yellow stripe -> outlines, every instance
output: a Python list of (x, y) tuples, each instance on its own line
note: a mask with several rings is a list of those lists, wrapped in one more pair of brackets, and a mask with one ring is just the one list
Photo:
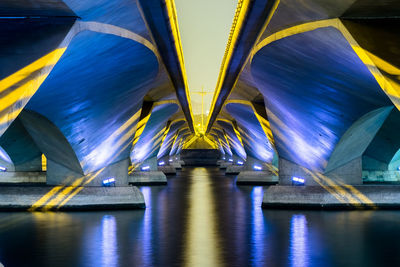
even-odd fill
[[(222, 87), (222, 83), (226, 75), (227, 69), (231, 60), (232, 55), (237, 43), (237, 38), (243, 26), (244, 20), (248, 10), (249, 10), (249, 6), (250, 0), (244, 1), (239, 0), (238, 5), (236, 12), (235, 17), (238, 16), (237, 20), (233, 22), (224, 57), (222, 63), (214, 96), (213, 97), (212, 104), (210, 109), (211, 111), (209, 114), (207, 122), (207, 129), (210, 122), (211, 116), (214, 111), (216, 102), (219, 95)], [(257, 38), (255, 43), (257, 43), (266, 29), (275, 12), (279, 5), (280, 0), (276, 0)], [(250, 52), (246, 59), (245, 63), (241, 68), (231, 89), (233, 88), (236, 86), (237, 81), (250, 58), (252, 53)], [(229, 94), (227, 100), (232, 91), (230, 90)]]
[(400, 85), (388, 77), (386, 77), (380, 72), (379, 68), (388, 73), (393, 75), (397, 75), (400, 73), (400, 69), (367, 51), (360, 47), (360, 46), (343, 24), (338, 17), (334, 19), (330, 19), (311, 22), (306, 23), (294, 26), (275, 33), (267, 37), (259, 43), (257, 44), (252, 53), (252, 57), (262, 48), (267, 45), (278, 40), (294, 35), (315, 30), (320, 28), (333, 27), (340, 31), (344, 37), (351, 46), (353, 50), (368, 69), (384, 92), (387, 94), (396, 107), (400, 110)]

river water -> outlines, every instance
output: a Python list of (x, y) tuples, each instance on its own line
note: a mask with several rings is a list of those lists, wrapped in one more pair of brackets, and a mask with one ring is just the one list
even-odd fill
[(5, 266), (102, 266), (106, 267), (123, 266), (314, 266), (400, 266), (400, 211), (313, 211), (265, 210), (261, 209), (263, 187), (255, 186), (235, 186), (235, 176), (226, 176), (217, 168), (197, 168), (185, 168), (176, 175), (169, 178), (167, 186), (140, 187), (148, 206), (146, 210), (90, 212), (52, 212), (44, 213), (4, 212), (0, 213), (0, 262)]

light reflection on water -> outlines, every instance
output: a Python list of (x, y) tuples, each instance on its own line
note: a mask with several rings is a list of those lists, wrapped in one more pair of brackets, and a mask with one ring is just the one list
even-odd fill
[(264, 249), (264, 243), (263, 241), (265, 233), (264, 217), (262, 211), (261, 206), (263, 195), (263, 190), (261, 186), (256, 186), (258, 187), (254, 187), (251, 193), (252, 205), (252, 210), (251, 208), (252, 214), (251, 218), (252, 220), (251, 226), (252, 232), (251, 253), (254, 260), (254, 264), (262, 262), (264, 257), (263, 253)]
[(189, 193), (189, 200), (188, 221), (186, 233), (187, 238), (186, 241), (185, 257), (184, 266), (219, 266), (220, 262), (218, 246), (219, 246), (218, 236), (216, 232), (216, 217), (213, 202), (212, 190), (210, 181), (211, 177), (207, 173), (205, 168), (197, 168), (192, 173), (194, 182), (190, 184)]
[(307, 239), (307, 221), (305, 215), (301, 214), (294, 214), (291, 219), (290, 234), (290, 257), (289, 255), (290, 262), (290, 266), (299, 267), (304, 267), (308, 266), (308, 262)]
[(169, 179), (168, 186), (140, 187), (147, 204), (147, 210), (98, 212), (40, 213), (26, 213), (4, 212), (0, 213), (0, 262), (7, 266), (50, 266), (111, 266), (308, 266), (400, 266), (400, 242), (400, 211), (312, 211), (262, 210), (260, 206), (265, 188), (249, 186), (234, 186), (234, 177), (228, 177), (215, 168), (189, 168)]
[(152, 207), (151, 188), (147, 186), (148, 187), (142, 187), (141, 189), (141, 193), (142, 191), (145, 201), (146, 205), (146, 209), (144, 213), (144, 217), (143, 222), (141, 227), (141, 231), (143, 243), (141, 247), (142, 247), (142, 254), (143, 258), (142, 260), (143, 266), (151, 266), (152, 264), (151, 260), (152, 250), (151, 238), (152, 236)]
[(117, 232), (116, 220), (114, 216), (110, 215), (104, 215), (102, 219), (101, 227), (102, 235), (101, 250), (102, 248), (102, 262), (101, 266), (108, 267), (113, 267), (117, 266), (118, 262), (118, 257), (119, 253), (118, 252), (116, 232)]

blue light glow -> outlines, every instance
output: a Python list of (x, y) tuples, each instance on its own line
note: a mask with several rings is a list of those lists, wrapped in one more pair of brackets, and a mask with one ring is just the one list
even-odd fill
[(299, 266), (297, 267), (309, 266), (309, 257), (308, 242), (307, 238), (308, 236), (307, 221), (305, 215), (301, 214), (297, 214), (292, 216), (291, 222), (290, 237), (290, 249), (289, 260), (290, 266)]
[(145, 166), (141, 167), (142, 172), (143, 171), (147, 171), (150, 170), (150, 166)]
[(257, 165), (255, 165), (252, 167), (256, 170), (262, 170), (262, 167)]
[(170, 159), (169, 158), (169, 162), (172, 162), (174, 160)]
[(294, 184), (303, 185), (304, 185), (305, 181), (305, 179), (303, 178), (298, 177), (294, 176), (293, 178), (292, 176), (292, 180)]
[(224, 160), (227, 158), (223, 157), (221, 158)]
[(243, 165), (245, 163), (242, 161), (237, 161), (238, 166), (239, 165)]
[(163, 161), (161, 161), (157, 164), (160, 166), (164, 166), (165, 164), (165, 162)]
[(7, 168), (2, 166), (0, 166), (0, 171), (2, 172), (6, 172), (7, 170)]
[(229, 162), (233, 162), (233, 159), (228, 159)]
[(104, 187), (105, 186), (109, 186), (114, 185), (115, 187), (115, 178), (109, 178), (107, 179), (106, 179), (102, 181)]

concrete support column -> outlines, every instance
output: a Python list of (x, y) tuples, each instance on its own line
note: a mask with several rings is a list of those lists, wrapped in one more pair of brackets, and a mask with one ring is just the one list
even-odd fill
[(227, 166), (226, 169), (225, 174), (237, 174), (244, 169), (245, 160), (236, 155), (233, 155), (231, 165)]
[(42, 166), (41, 155), (29, 161), (17, 164), (14, 167), (16, 172), (41, 172), (42, 170)]
[[(86, 175), (78, 173), (64, 166), (49, 159), (47, 161), (47, 185), (69, 185), (94, 186), (103, 186), (103, 180), (110, 178), (115, 178), (115, 186), (128, 186), (128, 167), (130, 162), (128, 157), (118, 162), (114, 163), (94, 172), (90, 173)], [(79, 179), (79, 185), (77, 180)]]
[(169, 164), (175, 168), (175, 169), (179, 169), (178, 170), (182, 168), (182, 167), (179, 161), (178, 156), (174, 155), (170, 156), (169, 157)]
[(325, 185), (334, 185), (340, 182), (345, 184), (354, 185), (358, 185), (362, 184), (362, 163), (361, 157), (352, 160), (332, 170), (330, 170), (324, 173), (315, 171), (308, 170), (308, 169), (299, 165), (282, 158), (279, 159), (279, 185), (292, 185), (292, 178), (295, 177), (304, 178), (306, 187), (307, 185), (313, 186), (322, 184)]
[(152, 185), (167, 184), (167, 180), (165, 175), (162, 171), (158, 171), (158, 164), (157, 157), (152, 157), (154, 158), (147, 159), (136, 168), (129, 176), (129, 182), (130, 184), (139, 185)]
[(35, 158), (26, 162), (21, 163), (14, 166), (10, 163), (4, 161), (0, 161), (0, 166), (6, 168), (6, 171), (0, 171), (0, 183), (15, 184), (42, 184), (46, 182), (46, 173), (42, 172), (41, 155)]
[(248, 156), (244, 165), (237, 178), (236, 184), (258, 184), (262, 185), (277, 184), (278, 180), (276, 169), (271, 163), (266, 163), (259, 160), (255, 158)]
[[(176, 170), (175, 167), (170, 164), (172, 162), (168, 161), (170, 160), (169, 156), (165, 156), (163, 157), (158, 159), (158, 170), (161, 171), (165, 174), (176, 174)], [(161, 166), (160, 163), (163, 163)]]

